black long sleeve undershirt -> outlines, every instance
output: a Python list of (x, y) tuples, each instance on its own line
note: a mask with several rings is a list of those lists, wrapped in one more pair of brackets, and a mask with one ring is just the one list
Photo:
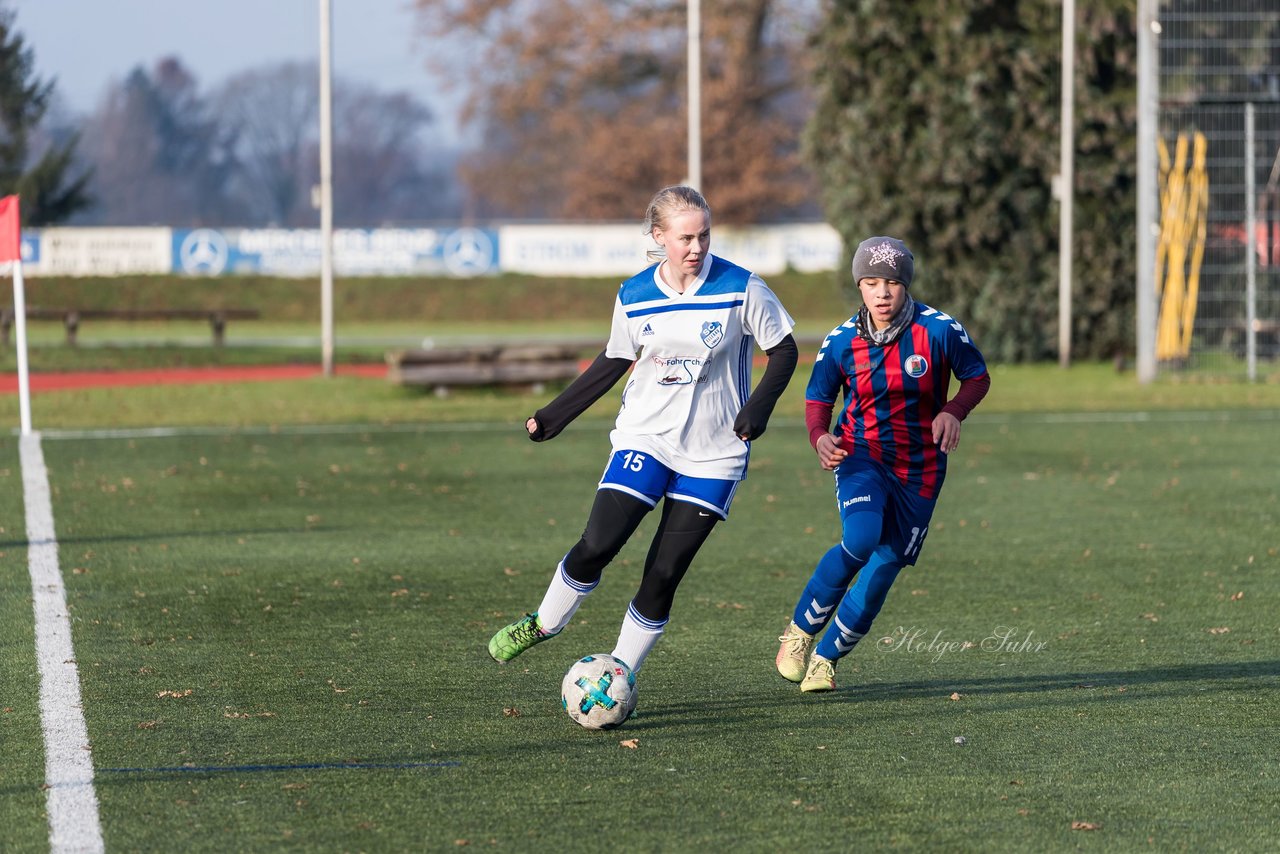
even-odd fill
[(734, 433), (744, 441), (757, 439), (766, 431), (768, 421), (778, 400), (790, 381), (798, 361), (798, 347), (792, 335), (788, 334), (780, 343), (765, 351), (769, 361), (760, 382), (740, 410), (734, 422)]
[[(551, 402), (534, 414), (537, 429), (529, 435), (533, 441), (541, 442), (554, 438), (570, 423), (613, 387), (633, 364), (630, 360), (607, 357), (603, 350), (585, 371)], [(788, 335), (774, 347), (767, 350), (768, 364), (760, 382), (737, 415), (734, 425), (734, 433), (744, 440), (753, 440), (763, 434), (776, 403), (788, 384), (798, 361), (798, 348), (792, 336)]]
[(537, 423), (537, 429), (529, 436), (534, 441), (544, 441), (555, 437), (570, 423), (610, 389), (631, 368), (633, 361), (607, 357), (603, 350), (585, 371), (549, 404), (536, 412), (533, 416)]

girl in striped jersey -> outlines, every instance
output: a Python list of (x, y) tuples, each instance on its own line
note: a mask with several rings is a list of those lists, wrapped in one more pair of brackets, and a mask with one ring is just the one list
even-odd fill
[[(677, 586), (718, 520), (726, 519), (737, 484), (745, 477), (751, 443), (761, 434), (798, 361), (791, 317), (759, 276), (709, 253), (711, 217), (706, 200), (693, 188), (678, 186), (661, 190), (649, 204), (644, 230), (658, 245), (662, 259), (622, 284), (615, 302), (609, 343), (593, 364), (556, 399), (527, 420), (525, 427), (534, 442), (551, 439), (630, 371), (611, 441), (612, 447), (584, 532), (559, 563), (538, 609), (495, 633), (488, 646), (491, 657), (504, 663), (561, 631), (647, 513), (661, 501), (663, 506), (638, 591), (626, 611), (613, 655), (638, 672), (667, 624)], [(769, 356), (761, 382), (751, 391), (752, 361), (756, 344)]]
[[(987, 392), (991, 383), (983, 357), (960, 323), (949, 316), (912, 299), (908, 290), (914, 275), (914, 257), (900, 239), (875, 236), (859, 244), (851, 269), (864, 303), (856, 315), (831, 332), (820, 347), (806, 393), (806, 425), (821, 466), (835, 472), (836, 504), (842, 523), (842, 540), (820, 559), (795, 608), (775, 661), (780, 674), (806, 691), (833, 691), (835, 665), (867, 633), (900, 569), (918, 558), (946, 471), (947, 457), (958, 446), (962, 421)], [(844, 402), (834, 430), (830, 428), (835, 402), (842, 391)], [(948, 384), (953, 374), (960, 382), (956, 395), (948, 400)], [(833, 620), (835, 626), (814, 646), (817, 635)]]

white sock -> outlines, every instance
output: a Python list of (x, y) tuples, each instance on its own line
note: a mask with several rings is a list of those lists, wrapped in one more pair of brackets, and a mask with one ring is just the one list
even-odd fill
[(642, 617), (631, 604), (624, 618), (616, 645), (611, 655), (627, 664), (634, 673), (639, 673), (644, 660), (662, 635), (667, 621), (656, 622)]
[(562, 630), (568, 623), (585, 597), (594, 589), (595, 585), (586, 586), (568, 577), (565, 572), (562, 560), (558, 565), (537, 612), (543, 632), (556, 633)]

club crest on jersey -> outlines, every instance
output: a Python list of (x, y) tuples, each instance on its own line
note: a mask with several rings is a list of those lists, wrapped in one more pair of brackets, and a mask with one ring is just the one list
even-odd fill
[(907, 374), (913, 378), (919, 378), (925, 375), (928, 370), (928, 362), (924, 357), (918, 354), (913, 354), (907, 358), (904, 365), (904, 369)]
[(721, 322), (717, 321), (707, 321), (702, 324), (701, 333), (701, 339), (709, 348), (713, 348), (719, 344), (724, 338), (724, 330)]

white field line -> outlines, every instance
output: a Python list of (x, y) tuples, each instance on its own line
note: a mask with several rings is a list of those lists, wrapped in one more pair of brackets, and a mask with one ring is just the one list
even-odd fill
[[(240, 427), (220, 427), (206, 426), (102, 429), (48, 429), (40, 431), (45, 440), (131, 439), (212, 436), (304, 436), (311, 435), (503, 433), (519, 436), (523, 428), (523, 421), (504, 422), (446, 422), (379, 424), (282, 425)], [(1227, 423), (1267, 422), (1280, 420), (1280, 409), (1258, 409), (1254, 410), (1137, 411), (1045, 413), (974, 413), (965, 423), (986, 424)], [(570, 425), (569, 430), (598, 429), (608, 430), (609, 420), (594, 418), (587, 422)], [(774, 417), (770, 426), (793, 426), (804, 423), (800, 418)]]
[(39, 433), (20, 437), (20, 455), (23, 481), (30, 576), (33, 590), (36, 650), (40, 679), (40, 709), (45, 748), (46, 799), (51, 852), (104, 852), (87, 727), (83, 713), (78, 671), (74, 655), (65, 590), (59, 564), (49, 481)]
[(47, 440), (131, 439), (192, 437), (353, 435), (497, 432), (509, 432), (517, 436), (523, 428), (522, 423), (480, 422), (438, 422), (433, 423), (377, 424), (287, 425), (236, 427), (213, 427), (209, 426), (142, 428), (41, 430), (43, 437)]
[(1251, 410), (1142, 411), (1116, 412), (1021, 413), (985, 415), (979, 411), (972, 416), (973, 421), (979, 423), (1097, 424), (1104, 423), (1223, 423), (1227, 422), (1248, 423), (1280, 420), (1280, 410), (1270, 409)]

